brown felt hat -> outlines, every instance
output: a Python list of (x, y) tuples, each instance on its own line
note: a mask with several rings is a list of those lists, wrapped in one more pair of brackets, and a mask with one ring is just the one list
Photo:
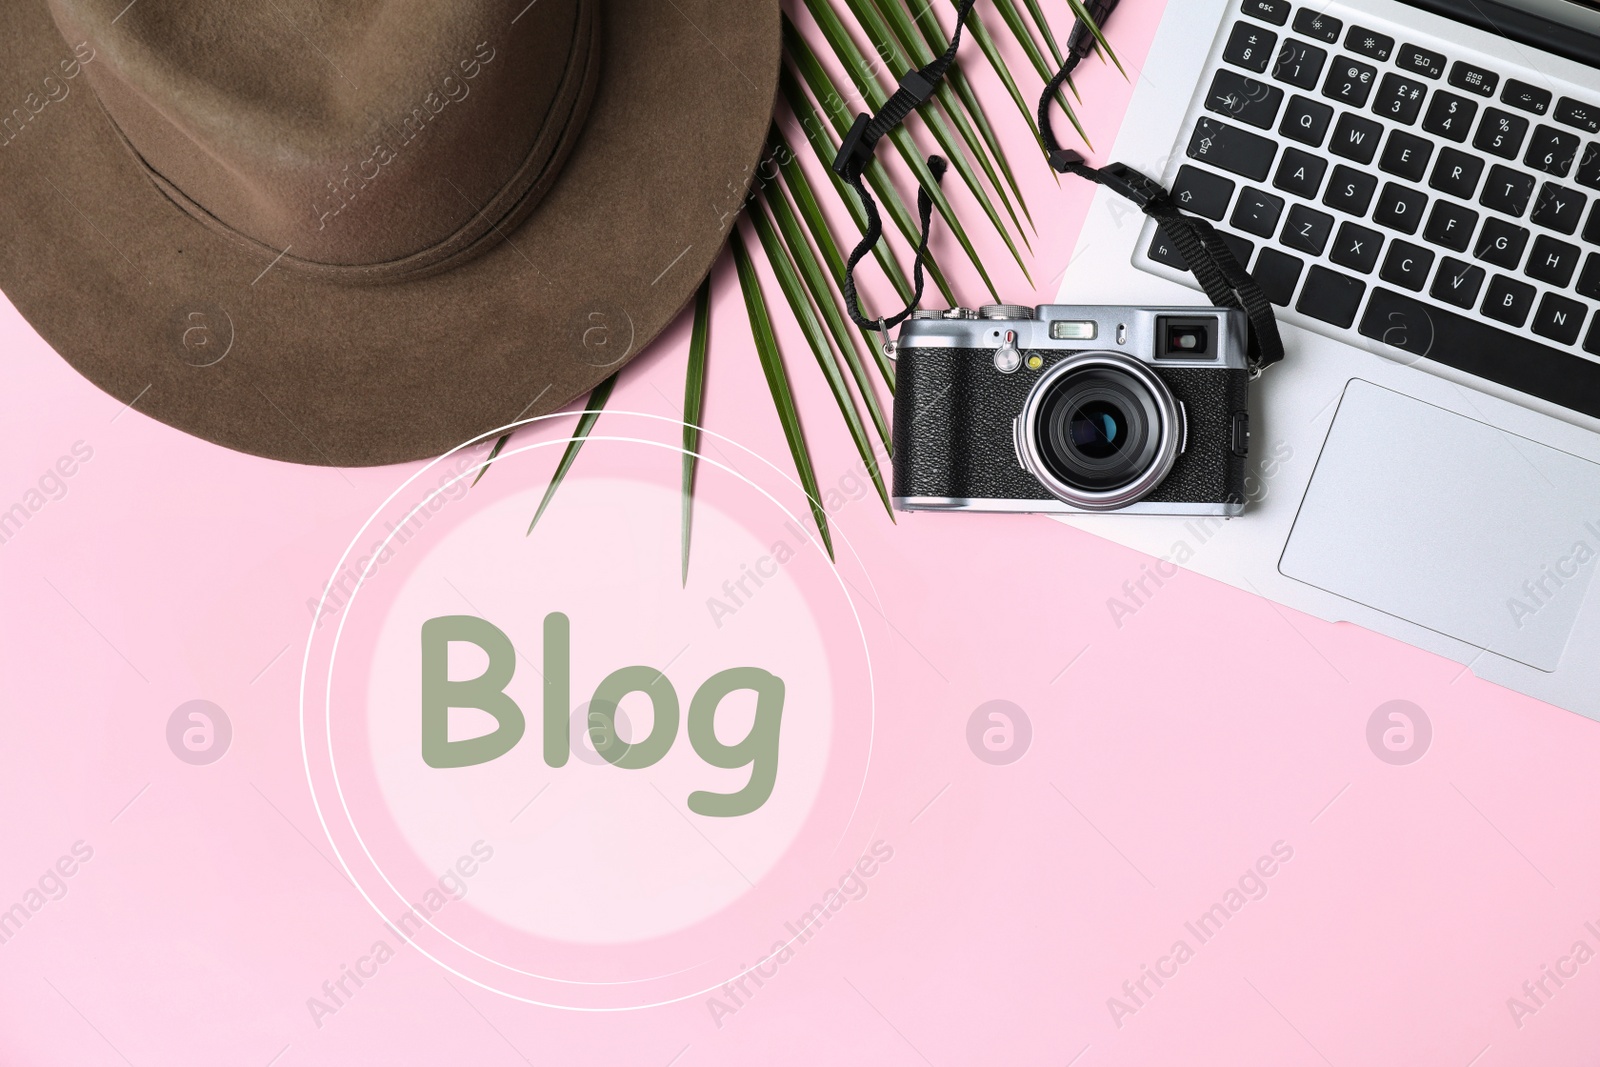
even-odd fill
[(739, 213), (771, 120), (779, 64), (780, 16), (776, 0), (2, 0), (0, 33), (0, 289), (69, 364), (116, 398), (180, 429), (231, 448), (303, 464), (370, 465), (433, 456), (508, 422), (556, 409), (611, 375), (673, 320), (709, 270)]

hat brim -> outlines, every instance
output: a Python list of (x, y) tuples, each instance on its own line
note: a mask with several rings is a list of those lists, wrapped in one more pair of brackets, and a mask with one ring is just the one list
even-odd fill
[(599, 80), (585, 127), (553, 188), (526, 222), (469, 263), (441, 275), (388, 285), (347, 285), (274, 266), (196, 223), (166, 198), (137, 166), (99, 108), (84, 76), (64, 81), (60, 64), (73, 56), (41, 0), (0, 4), (0, 69), (26, 82), (19, 131), (0, 150), (0, 287), (39, 334), (79, 372), (115, 398), (185, 432), (236, 450), (306, 464), (365, 466), (430, 457), (509, 422), (557, 409), (617, 371), (674, 319), (711, 268), (740, 212), (770, 125), (780, 60), (780, 15), (776, 0), (602, 0)]

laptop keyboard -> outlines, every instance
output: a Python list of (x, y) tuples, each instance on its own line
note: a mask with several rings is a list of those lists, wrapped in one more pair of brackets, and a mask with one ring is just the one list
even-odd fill
[[(1210, 218), (1276, 305), (1297, 313), (1291, 320), (1348, 341), (1363, 338), (1476, 375), (1593, 417), (1600, 417), (1600, 135), (1600, 106), (1517, 78), (1485, 61), (1369, 29), (1348, 18), (1281, 0), (1244, 0), (1225, 31), (1222, 60), (1205, 74), (1203, 114), (1186, 130), (1172, 194), (1186, 211)], [(1158, 229), (1146, 250), (1150, 260), (1179, 272), (1188, 268)]]

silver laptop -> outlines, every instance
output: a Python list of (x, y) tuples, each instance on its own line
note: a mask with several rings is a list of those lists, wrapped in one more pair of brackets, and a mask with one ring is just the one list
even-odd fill
[[(1110, 157), (1165, 180), (1185, 209), (1213, 220), (1278, 306), (1289, 355), (1255, 385), (1248, 512), (1234, 520), (1074, 515), (1064, 521), (1329, 620), (1354, 622), (1462, 663), (1478, 676), (1596, 719), (1600, 712), (1600, 483), (1600, 6), (1561, 0), (1170, 0)], [(1179, 256), (1137, 210), (1101, 190), (1057, 297), (1060, 303), (1174, 304), (1204, 302)]]

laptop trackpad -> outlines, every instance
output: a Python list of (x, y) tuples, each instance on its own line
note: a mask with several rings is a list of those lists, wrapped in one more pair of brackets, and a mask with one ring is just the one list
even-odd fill
[(1549, 673), (1557, 667), (1600, 555), (1600, 465), (1358, 379), (1348, 384), (1278, 567), (1285, 575)]

